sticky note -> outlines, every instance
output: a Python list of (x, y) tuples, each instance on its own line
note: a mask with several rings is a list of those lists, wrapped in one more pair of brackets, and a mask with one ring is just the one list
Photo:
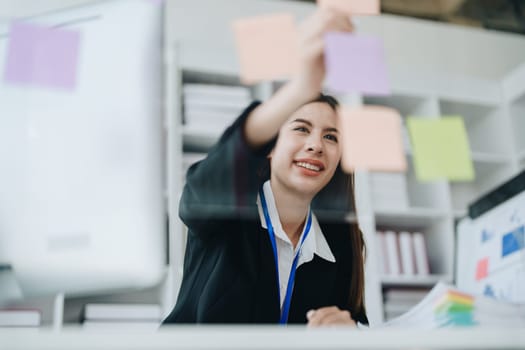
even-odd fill
[(329, 87), (336, 92), (347, 93), (359, 93), (371, 95), (389, 95), (390, 89), (387, 74), (387, 69), (385, 59), (385, 54), (383, 42), (379, 38), (371, 36), (356, 35), (351, 33), (331, 32), (325, 35), (325, 50), (326, 82)]
[(485, 257), (478, 261), (476, 266), (475, 279), (478, 281), (486, 277), (487, 277), (488, 273), (489, 257)]
[(288, 14), (278, 14), (274, 15), (262, 16), (237, 20), (233, 23), (233, 27), (240, 66), (240, 78), (243, 83), (250, 84), (267, 80), (277, 80), (286, 78), (293, 74), (294, 70), (297, 66), (298, 59), (297, 44), (297, 31), (293, 16)]
[(474, 308), (473, 303), (471, 304), (458, 303), (453, 301), (445, 301), (435, 306), (434, 311), (436, 313), (444, 313), (442, 312), (451, 313), (456, 313), (469, 312), (473, 310)]
[(470, 154), (468, 139), (462, 116), (445, 116), (441, 118), (425, 118), (411, 117), (407, 118), (407, 125), (411, 139), (413, 150), (414, 162), (416, 177), (421, 181), (429, 181), (443, 179), (447, 179), (451, 181), (470, 181), (474, 179), (474, 169)]
[(77, 72), (80, 37), (80, 32), (70, 29), (54, 28), (23, 22), (14, 22), (10, 27), (6, 63), (4, 73), (4, 80), (8, 83), (56, 88), (68, 90), (73, 90), (77, 82)]
[(470, 295), (465, 294), (461, 293), (457, 293), (453, 291), (448, 291), (448, 292), (438, 299), (437, 303), (436, 301), (436, 306), (438, 307), (443, 304), (451, 303), (464, 305), (468, 305), (472, 306), (474, 303), (474, 298)]
[(397, 111), (390, 108), (378, 106), (365, 106), (357, 108), (342, 106), (339, 110), (339, 126), (341, 133), (342, 156), (341, 165), (346, 172), (352, 172), (357, 169), (364, 169), (372, 171), (390, 171), (401, 172), (406, 171), (407, 165), (402, 143), (401, 128), (401, 117)]
[(375, 15), (379, 14), (380, 10), (380, 4), (379, 0), (317, 0), (318, 6), (322, 8), (328, 8), (344, 12), (350, 15)]

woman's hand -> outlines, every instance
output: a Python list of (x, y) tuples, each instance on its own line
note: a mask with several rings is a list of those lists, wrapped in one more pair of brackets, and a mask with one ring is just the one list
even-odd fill
[(325, 76), (324, 51), (324, 34), (331, 31), (348, 32), (352, 32), (354, 28), (348, 16), (343, 13), (328, 9), (319, 9), (303, 21), (299, 27), (299, 39), (298, 46), (299, 62), (298, 69), (291, 82), (301, 93), (306, 100), (315, 99), (321, 90), (323, 81)]
[(245, 124), (244, 131), (245, 139), (250, 146), (257, 147), (263, 145), (275, 137), (283, 123), (300, 107), (316, 98), (320, 93), (325, 75), (324, 58), (324, 34), (330, 31), (350, 32), (354, 29), (348, 16), (342, 13), (327, 9), (318, 9), (300, 25), (298, 46), (299, 58), (298, 68), (292, 78), (269, 99), (252, 111)]
[(357, 327), (356, 322), (352, 318), (350, 312), (346, 310), (342, 310), (335, 306), (331, 306), (308, 311), (307, 315), (308, 322), (307, 326), (310, 327), (333, 326), (343, 326)]

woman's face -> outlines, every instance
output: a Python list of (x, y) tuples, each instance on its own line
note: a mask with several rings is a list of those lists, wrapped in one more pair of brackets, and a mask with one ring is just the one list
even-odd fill
[(272, 183), (290, 191), (313, 198), (331, 179), (339, 163), (341, 156), (341, 149), (339, 143), (339, 136), (337, 114), (328, 104), (320, 102), (313, 102), (303, 106), (294, 113), (282, 126), (275, 146), (270, 154), (271, 174)]

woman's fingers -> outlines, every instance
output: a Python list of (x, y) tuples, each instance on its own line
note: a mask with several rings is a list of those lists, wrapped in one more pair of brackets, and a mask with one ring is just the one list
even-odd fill
[(318, 95), (322, 88), (322, 84), (325, 76), (324, 57), (324, 34), (331, 31), (348, 32), (353, 31), (353, 26), (348, 15), (329, 9), (318, 9), (317, 11), (302, 22), (299, 29), (299, 35), (298, 48), (299, 60), (297, 68), (293, 78), (293, 86), (304, 95), (306, 99), (311, 99)]
[(338, 12), (331, 10), (320, 10), (321, 23), (320, 28), (320, 32), (324, 33), (328, 31), (338, 31), (349, 32), (353, 31), (354, 27), (348, 15)]
[(356, 326), (355, 321), (351, 317), (350, 311), (345, 310), (341, 310), (334, 306), (326, 307), (315, 310), (310, 310), (307, 314), (308, 323), (308, 327), (315, 327), (333, 325), (339, 325)]

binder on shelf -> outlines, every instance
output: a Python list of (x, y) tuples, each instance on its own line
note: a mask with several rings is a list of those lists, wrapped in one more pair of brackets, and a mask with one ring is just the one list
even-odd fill
[(414, 250), (414, 257), (416, 270), (416, 274), (420, 276), (428, 276), (430, 273), (429, 262), (424, 234), (420, 232), (412, 232), (412, 242)]
[(379, 252), (378, 256), (379, 260), (379, 270), (382, 276), (383, 275), (388, 275), (389, 273), (388, 258), (388, 251), (386, 245), (385, 233), (382, 231), (377, 231), (376, 234), (376, 241), (379, 248)]
[(411, 276), (415, 274), (415, 270), (414, 255), (413, 250), (411, 233), (406, 231), (402, 231), (398, 233), (400, 251), (401, 271), (403, 275), (407, 275)]
[(400, 257), (398, 240), (396, 232), (390, 230), (384, 231), (387, 251), (388, 267), (389, 275), (401, 275)]

